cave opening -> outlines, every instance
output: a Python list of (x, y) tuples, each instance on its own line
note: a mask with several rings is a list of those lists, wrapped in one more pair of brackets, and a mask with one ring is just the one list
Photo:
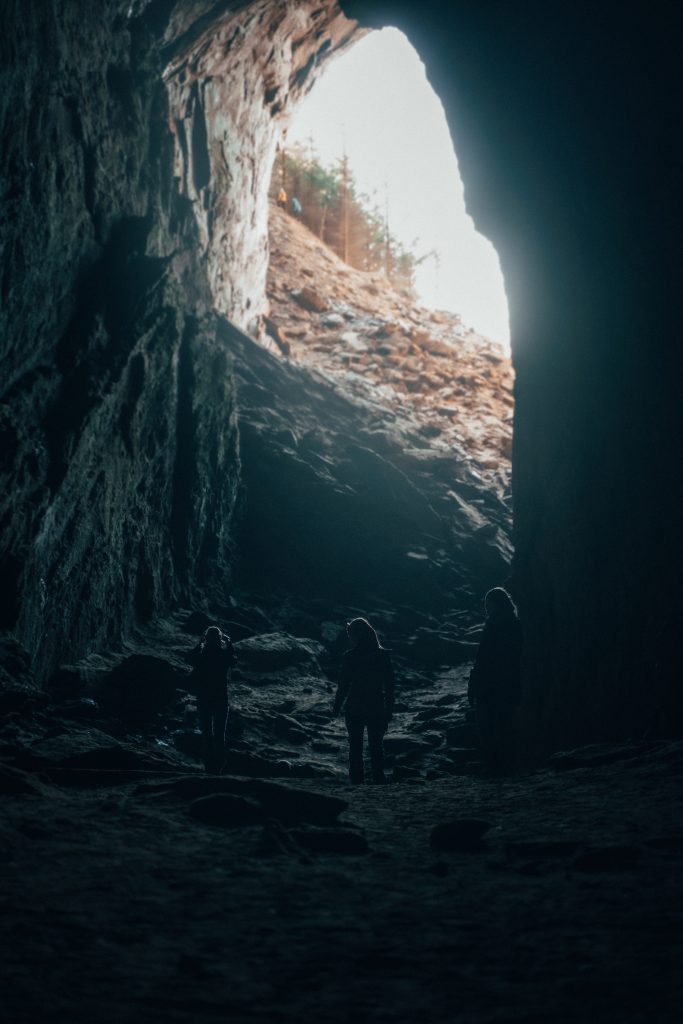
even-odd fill
[(380, 399), (414, 423), (423, 437), (440, 450), (460, 449), (500, 490), (509, 495), (512, 416), (512, 388), (507, 301), (499, 259), (492, 245), (477, 232), (465, 206), (464, 189), (443, 108), (429, 83), (421, 60), (404, 33), (389, 27), (366, 35), (330, 64), (284, 125), (270, 180), (266, 339), (274, 351), (325, 373), (361, 397)]
[(509, 317), (502, 271), (493, 245), (478, 232), (466, 209), (465, 191), (443, 106), (429, 82), (423, 62), (405, 34), (394, 27), (370, 32), (327, 67), (312, 90), (301, 100), (285, 128), (271, 183), (271, 196), (289, 188), (289, 210), (294, 199), (306, 200), (297, 216), (345, 261), (358, 269), (382, 271), (392, 285), (402, 288), (422, 307), (458, 314), (471, 333), (483, 335), (509, 350)]
[[(243, 575), (283, 573), (289, 584), (300, 580), (302, 562), (320, 583), (330, 565), (357, 566), (359, 543), (367, 551), (362, 575), (400, 582), (400, 592), (414, 592), (413, 577), (437, 571), (443, 578), (426, 589), (442, 591), (441, 615), (457, 590), (465, 594), (469, 621), (477, 621), (485, 588), (508, 577), (511, 554), (511, 476), (513, 376), (508, 349), (507, 304), (500, 266), (494, 248), (476, 232), (465, 210), (462, 185), (444, 112), (407, 37), (397, 30), (363, 31), (336, 6), (254, 4), (225, 16), (169, 61), (165, 72), (174, 138), (177, 189), (191, 202), (215, 309), (287, 364), (313, 372), (356, 410), (342, 429), (403, 477), (406, 488), (440, 492), (421, 497), (436, 515), (426, 538), (421, 525), (408, 537), (416, 512), (403, 508), (389, 530), (368, 524), (368, 491), (382, 508), (390, 507), (395, 486), (382, 469), (368, 489), (368, 467), (345, 467), (363, 501), (353, 512), (354, 530), (341, 535), (334, 529), (338, 514), (319, 493), (304, 500), (295, 465), (281, 468), (279, 517), (265, 514), (272, 477), (264, 479), (243, 459), (242, 474), (252, 504), (243, 519), (239, 547)], [(332, 417), (333, 402), (299, 410), (307, 429), (299, 428), (290, 391), (281, 401), (291, 409), (279, 425), (279, 448), (302, 452), (301, 441), (336, 464), (342, 427)], [(360, 155), (383, 122), (388, 130), (375, 149), (374, 181), (388, 179), (374, 210), (372, 175), (352, 185), (351, 150)], [(310, 105), (319, 97), (317, 120), (341, 134), (343, 150), (333, 174), (322, 167), (334, 154), (320, 129), (320, 162), (312, 157)], [(250, 430), (265, 431), (261, 415), (241, 403), (241, 454), (249, 453)], [(353, 235), (363, 191), (367, 194), (363, 242)], [(319, 544), (296, 538), (296, 523), (304, 520)], [(329, 108), (346, 95), (344, 123)], [(473, 531), (478, 539), (463, 556), (462, 539)], [(279, 192), (289, 181), (295, 192), (278, 205)], [(304, 186), (322, 175), (330, 189)], [(406, 109), (398, 120), (390, 115), (401, 103)], [(374, 108), (374, 121), (360, 116), (367, 107)], [(391, 166), (404, 171), (398, 187)], [(305, 206), (298, 216), (290, 202)], [(342, 202), (331, 204), (331, 189)]]

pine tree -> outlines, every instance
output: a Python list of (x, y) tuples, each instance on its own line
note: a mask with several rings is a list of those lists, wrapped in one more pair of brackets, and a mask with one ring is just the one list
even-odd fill
[(414, 271), (419, 262), (411, 249), (407, 249), (390, 233), (387, 201), (383, 213), (366, 193), (360, 195), (346, 153), (339, 159), (335, 167), (325, 168), (319, 160), (312, 137), (304, 147), (300, 144), (279, 150), (274, 166), (270, 192), (275, 198), (281, 187), (286, 189), (290, 202), (295, 196), (302, 205), (301, 221), (342, 259), (355, 268), (369, 272), (383, 271), (393, 285), (414, 292)]

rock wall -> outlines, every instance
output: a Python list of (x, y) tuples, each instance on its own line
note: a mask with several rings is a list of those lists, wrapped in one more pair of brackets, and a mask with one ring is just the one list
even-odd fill
[(1, 347), (2, 381), (0, 510), (2, 587), (0, 628), (13, 630), (32, 654), (39, 679), (61, 661), (105, 646), (178, 600), (201, 602), (224, 595), (230, 580), (232, 519), (240, 479), (230, 352), (215, 339), (215, 307), (243, 325), (263, 307), (267, 255), (265, 190), (287, 103), (310, 87), (321, 64), (348, 42), (355, 29), (334, 3), (180, 3), (110, 0), (96, 8), (80, 0), (17, 3), (8, 3), (3, 34), (0, 174), (3, 194)]
[(169, 60), (163, 72), (168, 91), (172, 130), (176, 141), (174, 173), (181, 193), (189, 198), (198, 224), (201, 258), (206, 267), (216, 307), (240, 327), (247, 328), (266, 310), (265, 287), (268, 258), (268, 209), (265, 200), (278, 141), (293, 105), (311, 88), (324, 65), (359, 36), (355, 22), (345, 19), (335, 0), (297, 2), (257, 0), (208, 20), (203, 29), (201, 21), (164, 51)]
[(158, 31), (149, 10), (113, 2), (93, 7), (77, 1), (6, 4), (2, 45), (1, 171), (3, 200), (1, 350), (3, 378), (0, 520), (2, 531), (2, 627), (12, 629), (34, 655), (37, 674), (43, 677), (59, 659), (102, 646), (197, 587), (212, 585), (225, 571), (237, 467), (229, 369), (205, 317), (212, 300), (200, 266), (190, 257), (197, 244), (195, 223), (172, 179), (173, 143), (158, 51)]
[(681, 622), (679, 512), (681, 493), (681, 347), (677, 339), (676, 219), (680, 209), (680, 154), (671, 133), (680, 86), (680, 63), (673, 52), (674, 21), (644, 5), (608, 5), (527, 3), (522, 10), (494, 2), (459, 6), (446, 15), (439, 3), (420, 4), (419, 19), (409, 4), (343, 3), (345, 11), (365, 24), (395, 23), (405, 31), (424, 59), (431, 82), (444, 103), (459, 160), (469, 211), (499, 251), (509, 299), (516, 392), (513, 480), (516, 548), (514, 586), (524, 621), (527, 742), (534, 748), (551, 748), (601, 737), (681, 729), (677, 644)]

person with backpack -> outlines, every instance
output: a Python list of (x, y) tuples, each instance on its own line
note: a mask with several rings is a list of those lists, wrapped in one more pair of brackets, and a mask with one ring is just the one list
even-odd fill
[(224, 766), (226, 751), (226, 734), (229, 709), (228, 694), (228, 684), (232, 667), (236, 659), (230, 637), (214, 625), (206, 630), (202, 639), (192, 653), (191, 659), (193, 664), (192, 682), (197, 698), (197, 708), (203, 739), (205, 771), (219, 773)]
[(515, 712), (520, 702), (521, 688), (521, 667), (522, 631), (515, 606), (506, 590), (497, 586), (485, 594), (485, 609), (487, 616), (475, 662), (469, 678), (468, 693), (469, 702), (475, 713), (477, 731), (482, 754), (492, 774), (500, 774), (510, 767), (513, 759), (513, 736)]
[(381, 647), (376, 632), (365, 618), (357, 618), (347, 623), (347, 634), (353, 646), (343, 655), (340, 678), (334, 704), (334, 714), (338, 715), (343, 709), (349, 740), (349, 776), (352, 784), (364, 783), (363, 749), (365, 729), (367, 733), (373, 783), (386, 783), (384, 768), (383, 738), (393, 713), (394, 697), (394, 673), (389, 651)]

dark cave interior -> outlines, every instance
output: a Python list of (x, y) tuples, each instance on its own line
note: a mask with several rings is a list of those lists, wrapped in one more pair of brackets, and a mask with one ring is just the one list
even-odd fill
[[(98, 768), (92, 737), (54, 769), (52, 705), (104, 678), (117, 715), (145, 672), (157, 696), (178, 683), (183, 647), (168, 637), (184, 623), (220, 619), (244, 645), (243, 693), (258, 685), (253, 636), (300, 638), (293, 648), (271, 639), (273, 712), (286, 720), (294, 685), (327, 686), (310, 680), (336, 647), (328, 621), (370, 609), (407, 666), (415, 660), (411, 686), (450, 686), (471, 654), (483, 591), (507, 579), (524, 624), (523, 699), (519, 728), (526, 765), (587, 744), (662, 744), (671, 769), (663, 770), (650, 749), (633, 778), (584, 755), (585, 792), (570, 782), (566, 819), (600, 832), (604, 789), (618, 793), (617, 814), (635, 822), (661, 811), (662, 849), (679, 853), (673, 799), (655, 803), (647, 786), (674, 785), (682, 720), (680, 689), (681, 346), (678, 342), (676, 232), (681, 164), (673, 131), (680, 92), (673, 15), (636, 5), (527, 3), (521, 11), (497, 0), (449, 5), (377, 0), (126, 1), (12, 0), (4, 5), (0, 105), (2, 409), (0, 413), (1, 706), (10, 723), (3, 747), (3, 790), (11, 801), (39, 801), (62, 772)], [(468, 210), (500, 255), (508, 291), (515, 384), (511, 512), (456, 456), (437, 456), (398, 421), (390, 423), (250, 341), (266, 311), (267, 189), (282, 119), (326, 65), (364, 32), (387, 24), (399, 27), (416, 48), (446, 112), (464, 180)], [(581, 1016), (591, 994), (574, 979), (564, 993), (571, 1020), (673, 1020), (673, 960), (655, 961), (662, 983), (655, 994), (626, 985), (622, 1009), (607, 1000)], [(506, 863), (576, 855), (575, 848), (522, 854), (526, 834), (510, 816), (515, 800), (533, 822), (546, 781), (505, 783)], [(282, 1019), (405, 1019), (376, 1011), (377, 992), (358, 982), (359, 1001), (346, 1003), (325, 973), (329, 997), (317, 1006), (300, 1000)], [(393, 851), (400, 823), (440, 814), (452, 794), (436, 769), (433, 790), (392, 787)], [(296, 952), (263, 1004), (247, 970), (234, 1019), (268, 1019), (296, 978)], [(264, 830), (278, 852), (316, 848), (298, 829), (330, 825), (322, 805)], [(268, 807), (267, 756), (239, 762), (250, 783), (224, 782), (221, 794)], [(63, 837), (57, 862), (96, 804), (69, 805), (77, 786), (42, 815)], [(183, 851), (179, 811), (163, 821), (178, 843), (169, 872), (175, 877), (190, 852), (211, 875), (211, 844), (198, 833)], [(155, 994), (138, 1019), (204, 1019), (204, 1004)], [(500, 794), (476, 789), (476, 774), (457, 799), (466, 817), (489, 817)], [(153, 760), (131, 752), (131, 730), (117, 735), (116, 771), (153, 772)], [(614, 830), (606, 870), (634, 871), (633, 835)], [(470, 1021), (535, 1019), (495, 1013), (463, 976)], [(431, 1020), (453, 1020), (447, 981), (436, 971)], [(157, 802), (212, 793), (182, 779), (154, 791)], [(142, 820), (132, 816), (117, 835), (97, 833), (121, 858)], [(294, 878), (291, 903), (274, 895), (283, 922), (323, 912), (294, 906), (302, 891)], [(533, 897), (514, 876), (518, 902), (555, 893), (556, 878), (540, 870)], [(349, 937), (368, 897), (359, 888), (344, 914)], [(357, 817), (371, 838), (379, 818), (363, 794)], [(266, 742), (246, 696), (240, 728)], [(649, 938), (652, 950), (675, 947), (669, 921)], [(25, 717), (41, 715), (41, 740), (30, 752)], [(47, 1019), (78, 1019), (63, 992)], [(497, 899), (493, 867), (484, 888), (467, 875), (478, 898)], [(603, 871), (589, 848), (577, 854), (578, 872)], [(550, 1001), (557, 962), (548, 960), (539, 991)], [(242, 882), (259, 913), (267, 913), (247, 871)], [(674, 897), (647, 884), (643, 891), (660, 908)], [(430, 979), (430, 949), (419, 948), (421, 979)], [(181, 969), (193, 983), (203, 974), (191, 956)], [(439, 711), (416, 702), (414, 711), (439, 725)], [(325, 869), (311, 864), (317, 893), (325, 892)], [(423, 753), (438, 741), (425, 725), (418, 742)], [(531, 980), (533, 969), (521, 956), (510, 969)], [(108, 806), (123, 816), (127, 800), (112, 791)], [(628, 965), (643, 952), (635, 941), (621, 951)], [(407, 861), (396, 872), (398, 892), (415, 865)], [(439, 861), (431, 876), (454, 877), (453, 865)], [(605, 968), (604, 993), (625, 981)], [(279, 886), (270, 860), (263, 893)], [(291, 746), (297, 723), (277, 721)], [(393, 977), (390, 953), (376, 977)], [(497, 940), (505, 948), (505, 926), (496, 918)], [(184, 912), (179, 879), (174, 911)], [(55, 947), (60, 924), (47, 921)]]

